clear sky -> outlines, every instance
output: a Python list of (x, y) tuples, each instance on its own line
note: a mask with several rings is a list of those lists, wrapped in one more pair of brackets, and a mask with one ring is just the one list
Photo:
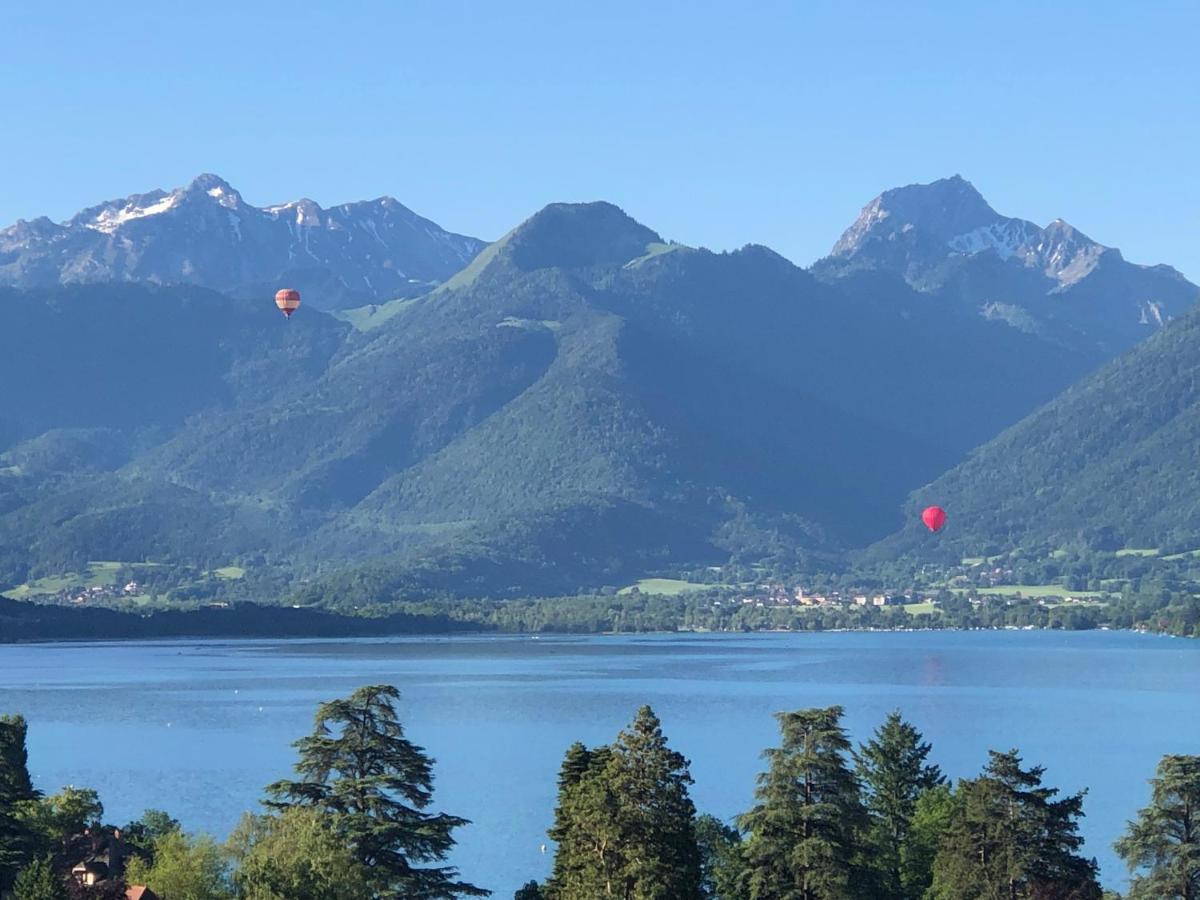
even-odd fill
[(157, 187), (172, 188), (207, 170), (222, 175), (257, 206), (307, 196), (324, 205), (388, 194), (450, 229), (493, 239), (549, 201), (608, 199), (669, 238), (722, 250), (758, 241), (805, 265), (824, 254), (865, 203), (884, 188), (961, 172), (1003, 213), (1045, 222), (1060, 216), (1137, 262), (1170, 262), (1200, 282), (1200, 2), (743, 2), (459, 2), (261, 2), (64, 2), (2, 4), (0, 11), (0, 123), (0, 224), (44, 214), (59, 220), (92, 203)]

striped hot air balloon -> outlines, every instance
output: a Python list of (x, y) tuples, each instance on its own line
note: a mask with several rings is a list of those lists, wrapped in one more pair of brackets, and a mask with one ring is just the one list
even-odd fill
[(275, 296), (275, 301), (276, 305), (283, 313), (289, 319), (295, 311), (301, 304), (300, 293), (293, 289), (280, 289)]

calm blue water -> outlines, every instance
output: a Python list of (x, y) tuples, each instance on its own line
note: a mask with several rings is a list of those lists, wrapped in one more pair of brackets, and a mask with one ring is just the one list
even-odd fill
[(773, 711), (841, 703), (853, 738), (862, 740), (890, 709), (898, 707), (933, 740), (935, 760), (953, 777), (977, 774), (989, 748), (1020, 747), (1027, 761), (1047, 766), (1047, 781), (1068, 791), (1088, 787), (1086, 837), (1108, 883), (1119, 886), (1125, 875), (1109, 846), (1149, 794), (1145, 783), (1163, 753), (1200, 753), (1200, 643), (1113, 632), (929, 632), (553, 638), (504, 637), (323, 641), (204, 641), (0, 646), (0, 711), (22, 712), (30, 721), (31, 769), (38, 787), (51, 792), (68, 783), (100, 789), (111, 822), (127, 822), (149, 806), (165, 807), (189, 828), (224, 836), (243, 810), (254, 807), (265, 784), (288, 774), (295, 757), (289, 743), (310, 730), (316, 704), (368, 683), (392, 682), (404, 692), (403, 715), (410, 736), (437, 757), (436, 806), (475, 822), (462, 831), (454, 859), (466, 877), (507, 897), (520, 883), (546, 873), (550, 859), (539, 850), (552, 815), (556, 770), (571, 741), (609, 742), (643, 702), (657, 709), (671, 743), (691, 758), (697, 808), (727, 818), (749, 806), (761, 749), (775, 743)]

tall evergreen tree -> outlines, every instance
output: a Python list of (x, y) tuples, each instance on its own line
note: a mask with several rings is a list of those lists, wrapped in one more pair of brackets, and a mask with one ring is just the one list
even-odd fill
[(931, 746), (913, 725), (903, 720), (899, 711), (893, 711), (855, 755), (858, 776), (862, 785), (864, 801), (871, 820), (870, 831), (873, 865), (878, 873), (880, 896), (897, 900), (918, 900), (926, 886), (904, 884), (902, 861), (918, 800), (922, 794), (945, 781), (939, 768), (927, 762)]
[(781, 747), (765, 750), (769, 768), (759, 776), (756, 792), (757, 805), (738, 819), (741, 829), (749, 834), (745, 847), (744, 887), (749, 900), (831, 900), (870, 895), (857, 847), (868, 823), (855, 776), (848, 763), (849, 742), (840, 723), (843, 709), (836, 706), (778, 714), (782, 737)]
[(612, 897), (628, 900), (701, 900), (700, 853), (695, 834), (695, 811), (687, 790), (691, 781), (686, 758), (668, 747), (659, 721), (650, 708), (644, 706), (611, 747), (590, 750), (577, 743), (568, 750), (559, 777), (559, 802), (550, 836), (557, 844), (553, 873), (542, 893), (554, 900), (597, 900)]
[(558, 795), (554, 823), (547, 833), (556, 846), (551, 875), (543, 892), (555, 900), (578, 896), (585, 896), (591, 885), (608, 881), (613, 877), (610, 862), (613, 852), (610, 842), (594, 840), (594, 833), (588, 830), (591, 820), (611, 821), (615, 802), (602, 775), (611, 752), (607, 747), (592, 750), (577, 741), (568, 748), (561, 766), (558, 781)]
[(432, 761), (419, 746), (406, 739), (395, 707), (401, 694), (392, 686), (377, 685), (360, 688), (349, 697), (322, 704), (317, 710), (315, 731), (295, 743), (300, 757), (295, 767), (301, 780), (276, 782), (267, 788), (267, 805), (281, 810), (294, 806), (312, 807), (335, 815), (358, 859), (371, 871), (375, 900), (449, 900), (463, 896), (486, 896), (488, 892), (459, 880), (453, 867), (422, 865), (443, 860), (454, 844), (452, 830), (468, 823), (465, 819), (445, 814), (425, 812), (432, 801)]
[(27, 737), (28, 728), (23, 716), (0, 716), (0, 797), (12, 798), (18, 800), (32, 799), (37, 795), (33, 788), (28, 768)]
[(28, 860), (29, 838), (28, 831), (16, 814), (14, 803), (0, 796), (0, 896), (11, 887), (17, 874), (25, 865)]
[(990, 761), (980, 778), (960, 782), (945, 834), (934, 862), (933, 885), (929, 894), (935, 900), (1017, 900), (1034, 897), (1043, 900), (1099, 900), (1102, 892), (1096, 880), (1096, 864), (1077, 855), (1083, 841), (1078, 832), (1078, 820), (1082, 815), (1083, 792), (1055, 800), (1058, 790), (1042, 786), (1043, 767), (1024, 768), (1016, 750), (1003, 753), (992, 751)]
[(1139, 812), (1137, 820), (1129, 823), (1126, 833), (1116, 844), (1116, 850), (1126, 862), (1134, 876), (1130, 887), (1129, 900), (1200, 900), (1200, 756), (1169, 755), (1160, 760), (1152, 786), (1151, 804)]
[(19, 874), (13, 888), (13, 900), (67, 900), (68, 895), (62, 880), (55, 874), (50, 857), (43, 857), (29, 863)]
[(11, 888), (18, 872), (32, 860), (36, 844), (36, 836), (20, 814), (22, 807), (38, 796), (33, 789), (27, 765), (27, 724), (21, 716), (0, 716), (0, 892)]
[(692, 782), (688, 759), (668, 746), (659, 720), (649, 706), (642, 706), (629, 727), (619, 734), (605, 772), (610, 788), (617, 798), (618, 828), (622, 844), (621, 896), (630, 900), (700, 900), (700, 855), (695, 832), (695, 808), (689, 794), (689, 786)]

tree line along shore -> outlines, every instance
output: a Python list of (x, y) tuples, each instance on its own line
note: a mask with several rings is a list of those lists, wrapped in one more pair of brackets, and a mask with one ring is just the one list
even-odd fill
[(814, 607), (738, 602), (728, 591), (712, 588), (673, 596), (639, 593), (500, 600), (435, 598), (422, 601), (358, 604), (331, 602), (308, 606), (237, 603), (144, 611), (62, 607), (0, 598), (0, 642), (51, 640), (138, 639), (193, 637), (353, 637), (416, 634), (491, 633), (543, 633), (584, 634), (689, 631), (787, 631), (1029, 628), (1084, 630), (1101, 628), (1130, 629), (1183, 637), (1200, 636), (1200, 598), (1186, 589), (1159, 587), (1141, 592), (1107, 596), (1101, 601), (1058, 604), (1035, 596), (968, 594), (946, 590), (935, 595), (936, 603), (908, 606), (849, 605)]
[[(550, 875), (520, 887), (513, 900), (995, 900), (1116, 900), (1120, 895), (1101, 888), (1096, 861), (1085, 856), (1078, 825), (1085, 814), (1085, 792), (1063, 796), (1017, 749), (992, 750), (980, 774), (951, 783), (933, 760), (933, 748), (899, 711), (889, 714), (868, 740), (854, 747), (843, 726), (841, 706), (778, 712), (779, 743), (765, 751), (751, 807), (727, 822), (698, 812), (690, 796), (690, 761), (670, 744), (654, 711), (646, 705), (609, 745), (567, 747), (557, 778), (557, 802), (548, 836), (554, 849)], [(398, 689), (373, 684), (319, 706), (313, 732), (297, 741), (295, 775), (265, 786), (261, 813), (247, 813), (225, 843), (189, 832), (166, 811), (152, 810), (121, 828), (105, 823), (102, 801), (94, 790), (72, 786), (47, 797), (34, 789), (29, 775), (25, 722), (19, 715), (0, 718), (0, 895), (7, 900), (448, 900), (490, 895), (445, 862), (466, 819), (437, 809), (433, 795), (434, 761), (408, 737), (397, 713)], [(1147, 805), (1133, 816), (1114, 848), (1130, 869), (1128, 900), (1196, 900), (1200, 895), (1200, 756), (1163, 756), (1147, 792)]]

